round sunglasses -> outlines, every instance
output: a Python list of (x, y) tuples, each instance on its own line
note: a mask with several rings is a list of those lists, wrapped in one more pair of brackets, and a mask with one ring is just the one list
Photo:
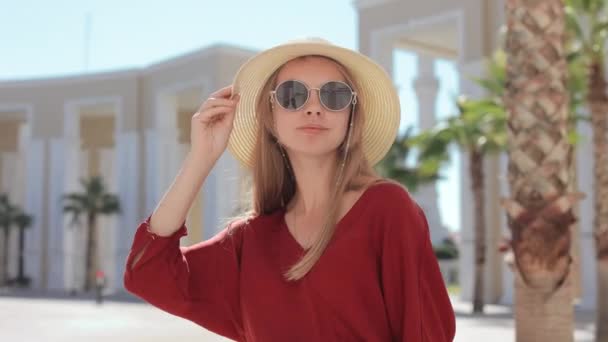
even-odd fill
[(310, 91), (314, 90), (318, 91), (320, 102), (324, 108), (330, 111), (341, 111), (348, 107), (351, 103), (356, 105), (356, 98), (357, 94), (345, 83), (341, 81), (329, 81), (325, 83), (319, 88), (309, 88), (304, 82), (296, 80), (288, 80), (278, 84), (274, 91), (270, 91), (271, 98), (283, 108), (290, 111), (295, 111), (300, 109), (306, 105), (310, 97)]

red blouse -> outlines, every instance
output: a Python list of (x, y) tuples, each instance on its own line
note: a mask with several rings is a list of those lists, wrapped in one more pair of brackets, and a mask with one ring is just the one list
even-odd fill
[(427, 221), (423, 212), (403, 187), (390, 183), (381, 183), (368, 188), (338, 224), (331, 242), (315, 266), (304, 278), (294, 282), (285, 281), (283, 273), (300, 258), (304, 251), (287, 229), (283, 210), (253, 218), (247, 222), (234, 222), (236, 231), (230, 235), (224, 230), (211, 239), (189, 247), (179, 247), (179, 238), (187, 234), (184, 225), (170, 237), (159, 237), (147, 231), (149, 218), (138, 227), (126, 265), (131, 264), (135, 255), (149, 242), (148, 248), (133, 269), (125, 268), (124, 285), (127, 290), (162, 310), (189, 320), (213, 332), (238, 341), (380, 341), (435, 342), (452, 341), (455, 333), (455, 317), (430, 241)]

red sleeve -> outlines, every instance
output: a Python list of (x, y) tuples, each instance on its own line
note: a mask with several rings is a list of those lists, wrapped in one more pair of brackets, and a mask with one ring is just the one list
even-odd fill
[[(188, 234), (184, 224), (172, 236), (162, 237), (149, 232), (149, 217), (137, 229), (127, 261), (124, 276), (124, 286), (128, 291), (162, 310), (191, 321), (209, 330), (226, 337), (236, 340), (240, 339), (242, 330), (238, 287), (239, 270), (240, 228), (230, 235), (226, 235), (228, 228), (208, 240), (187, 248), (178, 246), (181, 237)], [(133, 259), (147, 244), (148, 247), (133, 269), (129, 268)]]
[(428, 224), (424, 213), (405, 190), (398, 186), (392, 186), (384, 196), (385, 216), (383, 220), (386, 228), (383, 232), (381, 258), (382, 285), (394, 341), (411, 342), (447, 342), (453, 340), (455, 333), (455, 316), (430, 240)]

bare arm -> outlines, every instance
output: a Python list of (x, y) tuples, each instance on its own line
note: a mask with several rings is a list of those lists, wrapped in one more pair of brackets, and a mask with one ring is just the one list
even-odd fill
[[(172, 184), (162, 198), (151, 216), (149, 228), (153, 234), (163, 237), (170, 236), (180, 228), (186, 217), (190, 208), (204, 181), (219, 158), (226, 148), (229, 135), (232, 129), (235, 108), (238, 98), (232, 99), (232, 87), (225, 87), (212, 94), (209, 99), (202, 104), (197, 113), (193, 115), (191, 123), (191, 148)], [(138, 262), (147, 248), (147, 245), (134, 257), (131, 268)]]

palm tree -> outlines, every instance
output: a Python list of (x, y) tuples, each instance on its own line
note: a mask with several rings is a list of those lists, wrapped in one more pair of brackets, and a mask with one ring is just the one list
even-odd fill
[(24, 269), (25, 230), (30, 227), (33, 222), (32, 216), (26, 214), (26, 213), (19, 209), (17, 213), (14, 218), (14, 222), (19, 230), (19, 249), (18, 270), (18, 274), (15, 283), (25, 286), (29, 286), (30, 282), (30, 278), (24, 275)]
[(81, 184), (83, 188), (83, 192), (71, 193), (63, 196), (64, 203), (63, 212), (72, 215), (72, 223), (80, 223), (80, 215), (85, 215), (87, 219), (86, 223), (87, 235), (84, 291), (90, 290), (95, 280), (95, 275), (98, 265), (98, 255), (96, 238), (97, 234), (97, 217), (100, 215), (108, 215), (120, 213), (120, 206), (118, 196), (108, 193), (102, 178), (98, 176), (87, 179), (81, 179)]
[(469, 173), (474, 201), (475, 251), (475, 263), (473, 311), (479, 313), (483, 312), (484, 301), (483, 288), (483, 279), (486, 247), (485, 240), (484, 180), (483, 163), (485, 157), (490, 154), (496, 154), (505, 149), (506, 137), (506, 120), (504, 110), (497, 98), (492, 98), (480, 100), (471, 100), (461, 97), (457, 101), (457, 105), (460, 115), (452, 117), (440, 122), (433, 128), (423, 132), (412, 139), (412, 145), (421, 149), (420, 158), (425, 159), (431, 157), (435, 159), (444, 161), (448, 159), (448, 148), (452, 145), (456, 145), (468, 154), (470, 166)]
[(507, 62), (507, 83), (504, 100), (508, 113), (509, 162), (508, 177), (512, 198), (503, 200), (512, 236), (511, 245), (515, 258), (515, 316), (517, 341), (573, 341), (573, 315), (570, 270), (571, 225), (577, 222), (572, 209), (582, 195), (571, 191), (571, 171), (573, 149), (568, 137), (568, 114), (570, 109), (567, 76), (567, 66), (565, 39), (565, 15), (562, 0), (507, 0), (506, 10), (508, 27), (506, 40)]
[(376, 169), (383, 177), (392, 179), (404, 185), (407, 189), (413, 193), (422, 185), (434, 182), (440, 179), (439, 170), (442, 160), (435, 155), (420, 161), (416, 167), (411, 167), (406, 164), (412, 150), (410, 146), (413, 127), (408, 127), (405, 133), (397, 138), (384, 158), (377, 164)]
[(588, 70), (587, 77), (588, 86), (587, 103), (590, 110), (592, 126), (594, 166), (593, 187), (593, 198), (595, 206), (593, 224), (594, 226), (598, 276), (596, 330), (596, 341), (608, 342), (608, 135), (608, 101), (607, 82), (604, 69), (606, 42), (608, 35), (608, 16), (605, 0), (566, 0), (566, 8), (568, 29), (573, 40), (575, 52), (579, 53), (582, 57)]
[(9, 237), (10, 229), (14, 221), (15, 216), (17, 213), (16, 207), (11, 204), (6, 194), (0, 194), (0, 228), (3, 232), (3, 255), (2, 274), (0, 274), (1, 280), (2, 280), (1, 284), (7, 285), (9, 281), (8, 271), (9, 263)]

